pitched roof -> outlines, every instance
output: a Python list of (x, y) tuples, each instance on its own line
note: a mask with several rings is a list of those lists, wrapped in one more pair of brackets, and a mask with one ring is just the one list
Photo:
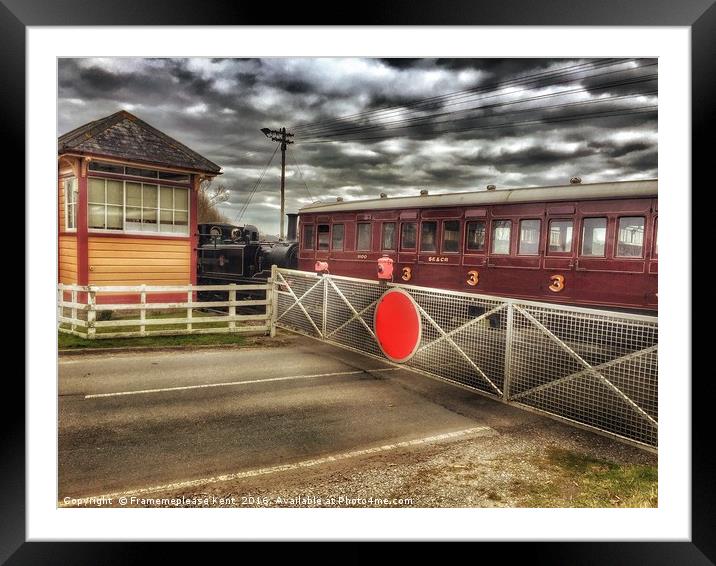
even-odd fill
[(216, 174), (220, 174), (221, 170), (219, 166), (125, 110), (121, 110), (109, 116), (88, 123), (60, 136), (58, 140), (58, 153), (74, 152), (88, 154), (97, 154), (122, 159), (177, 167)]

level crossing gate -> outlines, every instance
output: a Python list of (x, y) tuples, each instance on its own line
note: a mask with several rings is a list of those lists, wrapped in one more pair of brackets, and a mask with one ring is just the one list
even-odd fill
[(412, 369), (450, 382), (504, 402), (542, 413), (655, 450), (658, 443), (658, 319), (654, 317), (495, 297), (329, 275), (274, 268), (272, 277), (274, 310), (272, 324), (386, 360), (374, 331), (375, 306), (387, 290), (399, 287), (415, 301), (422, 323), (420, 341), (413, 356), (403, 364)]

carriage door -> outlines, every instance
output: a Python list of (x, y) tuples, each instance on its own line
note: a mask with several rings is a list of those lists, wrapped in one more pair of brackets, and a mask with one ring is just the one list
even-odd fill
[(574, 294), (575, 284), (576, 239), (575, 234), (575, 204), (561, 204), (547, 205), (547, 213), (545, 221), (544, 270), (540, 287), (540, 293), (548, 300), (554, 300), (571, 298)]
[[(645, 234), (652, 201), (648, 199), (630, 199), (617, 201), (588, 202), (580, 203), (578, 215), (581, 219), (580, 243), (576, 263), (576, 283), (586, 302), (627, 306), (643, 306), (644, 300), (643, 279), (646, 267), (646, 257)], [(625, 276), (630, 273), (633, 277)]]

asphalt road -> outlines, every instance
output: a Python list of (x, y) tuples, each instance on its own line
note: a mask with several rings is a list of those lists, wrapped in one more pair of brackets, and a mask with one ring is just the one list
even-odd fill
[(61, 357), (59, 364), (59, 498), (95, 496), (287, 464), (482, 426), (479, 411), (469, 410), (474, 394), (351, 352), (302, 337), (288, 347)]

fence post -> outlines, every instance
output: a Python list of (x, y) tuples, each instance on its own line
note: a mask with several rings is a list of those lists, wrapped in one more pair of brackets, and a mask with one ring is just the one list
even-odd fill
[(96, 302), (96, 291), (91, 284), (88, 288), (87, 302), (88, 306), (87, 317), (87, 339), (96, 339), (96, 330), (95, 326), (96, 316), (96, 312), (95, 308)]
[(193, 308), (190, 306), (193, 301), (193, 296), (192, 285), (190, 284), (188, 285), (187, 300), (187, 304), (189, 305), (187, 309), (187, 318), (188, 322), (186, 327), (187, 331), (191, 331), (193, 327), (192, 324), (192, 316)]
[(508, 402), (510, 398), (511, 379), (512, 377), (512, 357), (513, 335), (513, 319), (514, 313), (512, 301), (507, 301), (507, 317), (506, 326), (505, 349), (504, 370), (503, 399)]
[(71, 312), (72, 320), (71, 329), (73, 332), (76, 330), (77, 312), (77, 307), (76, 309), (77, 301), (77, 292), (75, 288), (71, 292), (71, 299), (73, 304)]
[(140, 300), (141, 305), (140, 312), (140, 319), (141, 323), (140, 328), (140, 336), (146, 336), (146, 325), (143, 323), (146, 319), (146, 284), (141, 285)]
[(328, 279), (331, 275), (326, 274), (322, 275), (323, 279), (323, 296), (322, 315), (321, 338), (325, 338), (327, 325), (326, 323), (327, 315), (328, 289)]
[(58, 284), (57, 303), (57, 325), (59, 329), (62, 323), (60, 319), (63, 317), (63, 309), (62, 305), (64, 297), (63, 288), (62, 284)]
[(229, 321), (229, 329), (233, 331), (236, 327), (236, 324), (233, 318), (236, 314), (236, 308), (235, 304), (236, 298), (236, 286), (232, 282), (228, 295), (229, 304), (228, 315), (233, 319)]
[(274, 263), (271, 267), (271, 276), (269, 280), (270, 287), (266, 292), (267, 305), (266, 306), (266, 312), (268, 316), (269, 326), (269, 336), (273, 338), (276, 334), (276, 327), (278, 304), (278, 293), (277, 288), (278, 282), (277, 267)]

